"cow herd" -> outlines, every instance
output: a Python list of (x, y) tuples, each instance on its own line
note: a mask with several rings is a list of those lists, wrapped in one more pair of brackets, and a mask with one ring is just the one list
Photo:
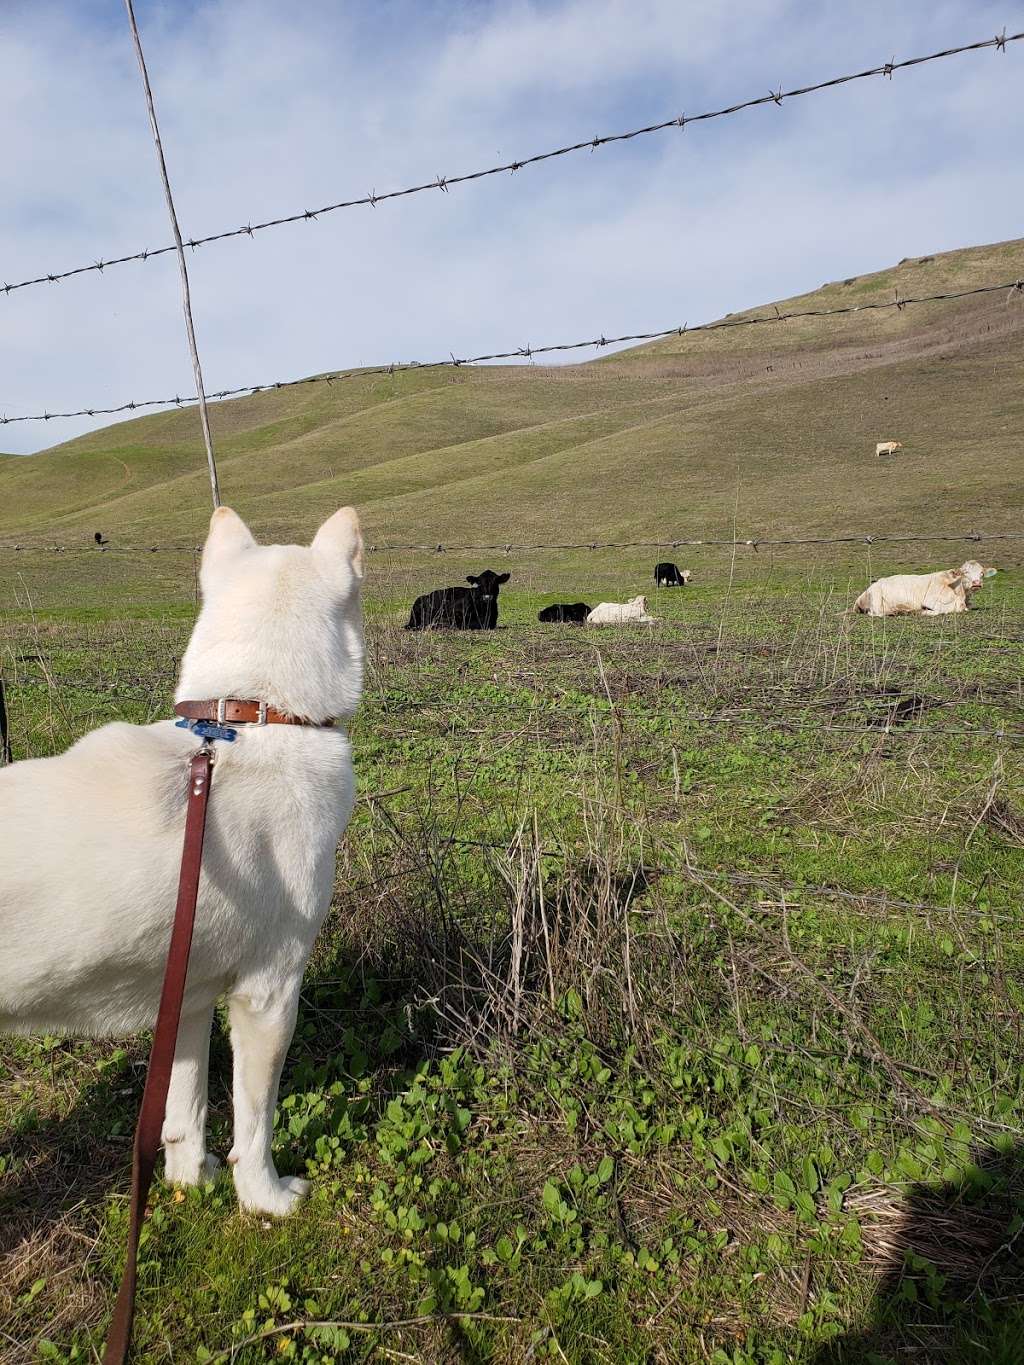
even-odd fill
[[(888, 616), (904, 614), (938, 615), (968, 610), (971, 597), (997, 570), (970, 559), (958, 568), (919, 575), (901, 574), (877, 580), (858, 596), (850, 610), (874, 616)], [(510, 579), (510, 572), (499, 574), (489, 569), (466, 578), (471, 587), (456, 586), (437, 589), (415, 598), (406, 630), (442, 629), (475, 630), (497, 627), (499, 587)], [(638, 595), (623, 603), (605, 601), (592, 608), (585, 602), (551, 604), (538, 612), (538, 620), (545, 624), (602, 625), (655, 624), (658, 619), (648, 614), (646, 596)], [(653, 576), (657, 587), (682, 587), (689, 583), (693, 574), (667, 561), (656, 564)]]
[[(437, 589), (415, 598), (405, 630), (446, 629), (478, 630), (495, 628), (497, 624), (499, 587), (510, 579), (510, 573), (498, 574), (489, 569), (477, 575), (467, 575), (468, 588), (460, 585)], [(593, 608), (583, 602), (551, 604), (537, 614), (541, 623), (585, 625), (624, 624), (654, 624), (656, 619), (648, 614), (646, 596), (639, 595), (624, 603), (604, 602)], [(675, 564), (664, 562), (655, 566), (655, 582), (659, 587), (684, 586), (693, 577), (690, 569), (680, 571)]]

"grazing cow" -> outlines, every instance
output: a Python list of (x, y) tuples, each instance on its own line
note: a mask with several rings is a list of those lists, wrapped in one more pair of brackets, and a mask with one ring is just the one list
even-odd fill
[(683, 586), (688, 583), (692, 575), (692, 570), (686, 569), (681, 571), (673, 562), (660, 562), (655, 566), (654, 575), (656, 586), (661, 587)]
[(438, 628), (473, 630), (480, 629), (495, 629), (498, 617), (498, 598), (500, 585), (508, 581), (510, 573), (498, 574), (486, 569), (482, 574), (466, 576), (471, 588), (456, 586), (438, 589), (417, 598), (413, 604), (407, 630)]
[(571, 604), (553, 604), (541, 610), (538, 614), (538, 621), (545, 623), (568, 623), (581, 625), (585, 623), (591, 609), (586, 603), (578, 602)]
[(976, 561), (967, 561), (957, 569), (921, 575), (897, 575), (877, 580), (856, 599), (853, 610), (873, 616), (887, 616), (912, 613), (944, 614), (968, 611), (970, 596), (981, 587), (983, 581), (997, 572), (995, 568), (986, 568)]
[(592, 625), (617, 624), (654, 623), (657, 619), (647, 614), (647, 601), (645, 596), (639, 595), (625, 603), (601, 603), (588, 614), (586, 623)]
[(898, 441), (888, 441), (884, 442), (880, 442), (876, 444), (876, 457), (880, 457), (883, 455), (890, 455), (903, 448), (903, 444)]
[(108, 538), (104, 537), (103, 533), (97, 530), (94, 534), (94, 541), (98, 546), (103, 547), (109, 543)]

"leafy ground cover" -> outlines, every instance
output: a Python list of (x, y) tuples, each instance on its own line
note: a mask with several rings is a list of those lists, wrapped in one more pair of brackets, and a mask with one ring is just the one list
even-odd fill
[[(156, 1187), (142, 1254), (138, 1357), (147, 1361), (708, 1361), (728, 1365), (893, 1360), (1017, 1361), (1022, 1332), (1024, 887), (1024, 598), (1012, 575), (993, 580), (967, 617), (873, 622), (841, 613), (863, 568), (742, 567), (732, 581), (649, 595), (663, 623), (652, 631), (594, 632), (536, 625), (536, 610), (574, 583), (573, 597), (621, 596), (622, 568), (598, 558), (517, 566), (493, 637), (401, 632), (414, 565), (372, 579), (366, 699), (353, 729), (361, 800), (339, 857), (335, 902), (311, 963), (278, 1111), (278, 1166), (313, 1176), (311, 1201), (287, 1223), (240, 1216), (226, 1178), (195, 1192)], [(102, 1043), (39, 1037), (0, 1045), (0, 1353), (10, 1362), (92, 1360), (112, 1303), (124, 1241), (130, 1135), (141, 1087), (146, 1039)], [(16, 758), (56, 752), (97, 723), (164, 717), (193, 610), (191, 564), (94, 557), (25, 577), (28, 596), (4, 615), (0, 642)], [(212, 1150), (228, 1147), (228, 1046), (218, 1024), (212, 1060)]]

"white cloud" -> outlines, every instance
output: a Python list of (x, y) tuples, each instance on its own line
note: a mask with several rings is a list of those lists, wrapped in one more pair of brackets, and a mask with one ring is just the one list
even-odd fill
[[(967, 56), (729, 118), (583, 154), (506, 176), (206, 247), (190, 256), (197, 331), (211, 389), (376, 361), (432, 358), (695, 321), (929, 251), (1017, 235), (1024, 215), (1024, 187), (1005, 173), (1024, 137), (1024, 50)], [(467, 169), (678, 112), (720, 107), (748, 95), (995, 33), (1003, 17), (987, 0), (848, 5), (759, 0), (727, 18), (712, 0), (576, 0), (455, 7), (400, 3), (364, 9), (311, 3), (298, 12), (269, 0), (219, 0), (201, 7), (137, 5), (180, 215), (187, 236)], [(0, 277), (14, 279), (168, 241), (163, 205), (128, 33), (108, 13), (69, 3), (24, 5), (0, 19), (0, 124), (7, 191), (0, 207)], [(0, 296), (0, 413), (32, 412), (189, 392), (190, 378), (173, 257)], [(97, 425), (88, 421), (0, 427), (0, 449), (31, 450)]]
[[(558, 92), (590, 92), (599, 84), (614, 89), (636, 79), (662, 79), (694, 64), (720, 58), (730, 45), (730, 24), (723, 24), (722, 5), (715, 0), (604, 0), (570, 0), (562, 5), (538, 5), (518, 0), (495, 13), (470, 9), (463, 26), (448, 42), (435, 77), (437, 88), (477, 107)], [(786, 8), (781, 0), (752, 0), (746, 7), (745, 22), (760, 27), (765, 18), (777, 16)]]

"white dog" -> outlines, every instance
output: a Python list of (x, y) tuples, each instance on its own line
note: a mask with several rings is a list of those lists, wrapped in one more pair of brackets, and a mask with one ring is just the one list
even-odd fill
[[(208, 1052), (215, 1001), (227, 997), (234, 1062), (234, 1181), (241, 1206), (271, 1214), (288, 1214), (308, 1190), (307, 1181), (278, 1177), (270, 1152), (280, 1071), (292, 1036), (303, 969), (332, 897), (336, 847), (353, 810), (354, 790), (350, 745), (342, 728), (240, 725), (235, 742), (217, 742), (191, 959), (163, 1131), (167, 1179), (183, 1184), (199, 1183), (218, 1164), (205, 1151)], [(143, 728), (117, 722), (89, 734), (61, 756), (18, 763), (0, 773), (0, 1030), (124, 1034), (153, 1026), (175, 903), (185, 815), (188, 761), (201, 741), (168, 719)], [(177, 700), (253, 699), (310, 722), (351, 717), (361, 694), (363, 664), (361, 608), (362, 543), (356, 512), (344, 507), (321, 527), (310, 546), (259, 546), (233, 510), (215, 511), (202, 559), (202, 609), (183, 660)]]

